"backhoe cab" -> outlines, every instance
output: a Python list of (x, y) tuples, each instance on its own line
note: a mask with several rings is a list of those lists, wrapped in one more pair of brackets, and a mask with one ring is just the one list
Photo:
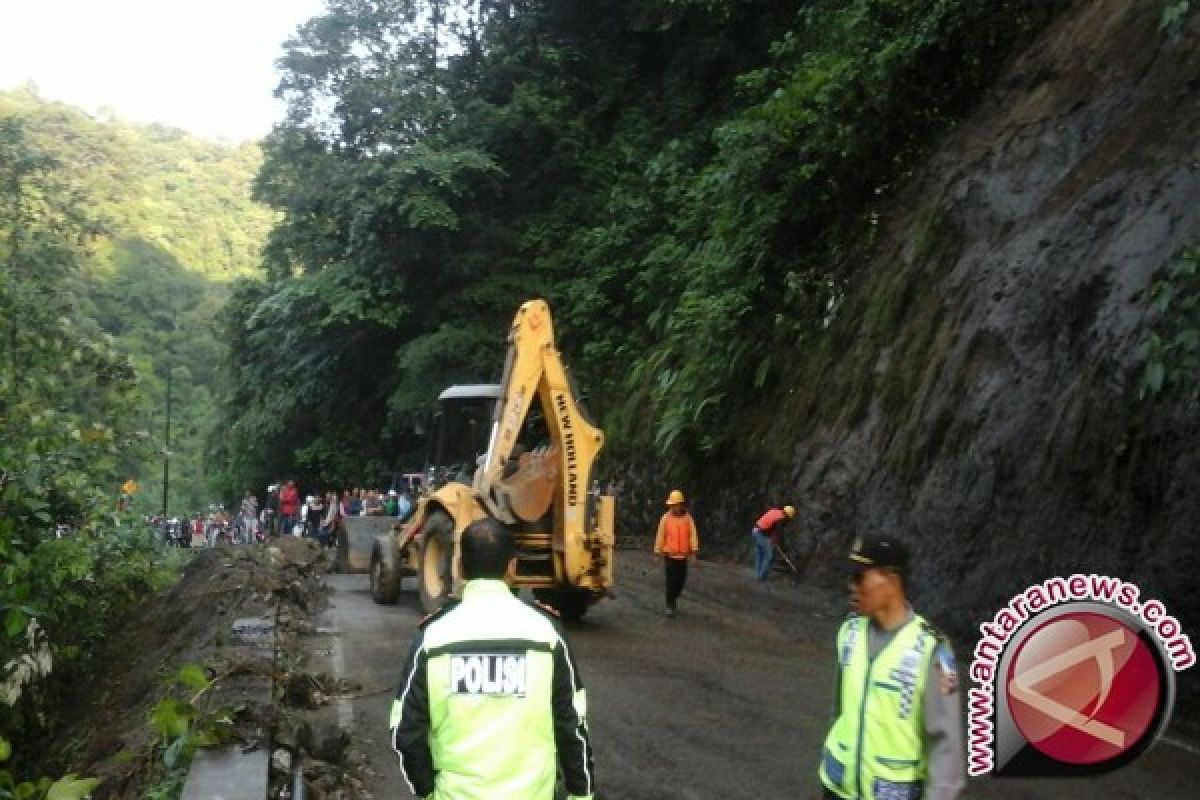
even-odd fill
[(371, 592), (376, 602), (389, 603), (397, 600), (403, 575), (415, 575), (424, 609), (434, 611), (460, 589), (457, 544), (462, 530), (472, 521), (491, 515), (513, 531), (519, 553), (515, 588), (528, 588), (568, 620), (578, 620), (596, 600), (612, 591), (615, 498), (588, 490), (604, 434), (584, 415), (555, 345), (550, 311), (543, 300), (531, 300), (519, 308), (508, 336), (508, 353), (500, 385), (454, 386), (442, 393), (437, 463), (442, 467), (433, 492), (422, 497), (407, 525), (375, 538), (370, 560)]

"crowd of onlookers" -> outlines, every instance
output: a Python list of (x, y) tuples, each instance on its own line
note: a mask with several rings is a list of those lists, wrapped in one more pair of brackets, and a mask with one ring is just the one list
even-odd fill
[(337, 525), (342, 518), (357, 516), (386, 516), (405, 521), (414, 512), (416, 500), (411, 490), (406, 487), (384, 491), (360, 488), (342, 490), (340, 494), (333, 490), (307, 495), (302, 499), (293, 479), (279, 484), (273, 484), (267, 487), (266, 499), (262, 511), (258, 512), (257, 499), (248, 490), (242, 504), (242, 516), (257, 518), (269, 536), (288, 534), (315, 538), (324, 546), (333, 546), (336, 542)]
[(165, 542), (184, 547), (203, 545), (212, 546), (222, 541), (237, 544), (264, 540), (269, 537), (284, 535), (313, 538), (328, 548), (335, 545), (337, 526), (342, 518), (356, 516), (388, 516), (405, 522), (415, 510), (416, 498), (408, 485), (386, 491), (360, 488), (320, 492), (302, 497), (293, 480), (267, 486), (264, 503), (248, 489), (233, 513), (219, 505), (210, 506), (207, 513), (196, 513), (182, 517), (148, 516), (145, 520), (160, 532)]
[(211, 505), (206, 513), (193, 513), (182, 517), (157, 514), (146, 516), (145, 521), (158, 531), (164, 542), (170, 545), (180, 547), (213, 546), (220, 542), (247, 543), (254, 540), (257, 529), (253, 527), (248, 528), (243, 525), (241, 517), (234, 517), (220, 505)]

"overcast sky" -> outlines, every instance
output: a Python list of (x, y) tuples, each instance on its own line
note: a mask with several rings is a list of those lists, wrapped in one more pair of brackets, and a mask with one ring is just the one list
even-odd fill
[(0, 89), (10, 89), (33, 81), (43, 98), (73, 104), (91, 113), (108, 106), (121, 118), (140, 123), (156, 122), (180, 128), (202, 137), (235, 143), (265, 135), (284, 110), (271, 94), (279, 80), (274, 64), (282, 53), (282, 44), (300, 24), (323, 11), (323, 0), (0, 0)]

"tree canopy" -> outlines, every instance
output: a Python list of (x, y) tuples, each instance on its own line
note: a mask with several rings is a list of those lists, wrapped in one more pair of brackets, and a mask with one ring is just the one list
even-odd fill
[[(138, 433), (144, 445), (113, 460), (109, 489), (132, 477), (143, 486), (135, 501), (143, 511), (161, 507), (163, 463), (169, 449), (172, 466), (170, 512), (183, 514), (213, 501), (204, 449), (216, 421), (214, 396), (226, 347), (217, 336), (217, 321), (234, 280), (257, 273), (273, 214), (250, 199), (250, 188), (262, 156), (256, 144), (232, 148), (199, 140), (173, 129), (94, 119), (75, 109), (42, 100), (32, 88), (0, 93), (0, 121), (7, 145), (0, 161), (7, 203), (0, 211), (0, 233), (13, 312), (7, 321), (14, 337), (4, 348), (12, 377), (8, 388), (41, 412), (80, 405), (82, 430), (101, 423)], [(112, 362), (113, 378), (99, 388), (122, 386), (120, 408), (108, 408), (109, 396), (92, 391), (92, 375), (71, 366), (94, 351)], [(35, 381), (30, 364), (44, 364), (73, 376), (68, 384), (22, 388), (20, 380)], [(69, 327), (72, 347), (57, 351), (35, 316)], [(165, 417), (168, 373), (172, 379), (172, 436), (167, 448)], [(109, 418), (94, 418), (101, 408)]]
[(315, 479), (350, 481), (418, 456), (412, 435), (439, 389), (451, 381), (497, 378), (506, 324), (522, 299), (544, 295), (555, 311), (567, 356), (618, 451), (669, 451), (682, 469), (739, 447), (738, 424), (763, 394), (780, 393), (833, 369), (826, 338), (877, 234), (880, 210), (924, 146), (961, 114), (996, 69), (1007, 47), (1049, 13), (1049, 5), (1019, 0), (744, 2), (737, 0), (605, 0), (573, 4), (518, 0), (333, 0), (286, 45), (280, 89), (290, 111), (267, 141), (256, 195), (283, 215), (267, 246), (267, 283), (239, 289), (229, 308), (233, 392), (225, 414), (236, 431), (230, 460), (238, 476), (264, 478), (292, 468)]

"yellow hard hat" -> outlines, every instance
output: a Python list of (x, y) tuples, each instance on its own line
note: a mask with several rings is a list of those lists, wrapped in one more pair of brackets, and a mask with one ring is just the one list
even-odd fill
[(790, 519), (795, 517), (796, 512), (795, 508), (791, 505), (785, 505), (783, 509), (784, 514)]
[(674, 489), (670, 493), (666, 501), (666, 505), (670, 506), (685, 503), (685, 497), (682, 491), (678, 489)]

